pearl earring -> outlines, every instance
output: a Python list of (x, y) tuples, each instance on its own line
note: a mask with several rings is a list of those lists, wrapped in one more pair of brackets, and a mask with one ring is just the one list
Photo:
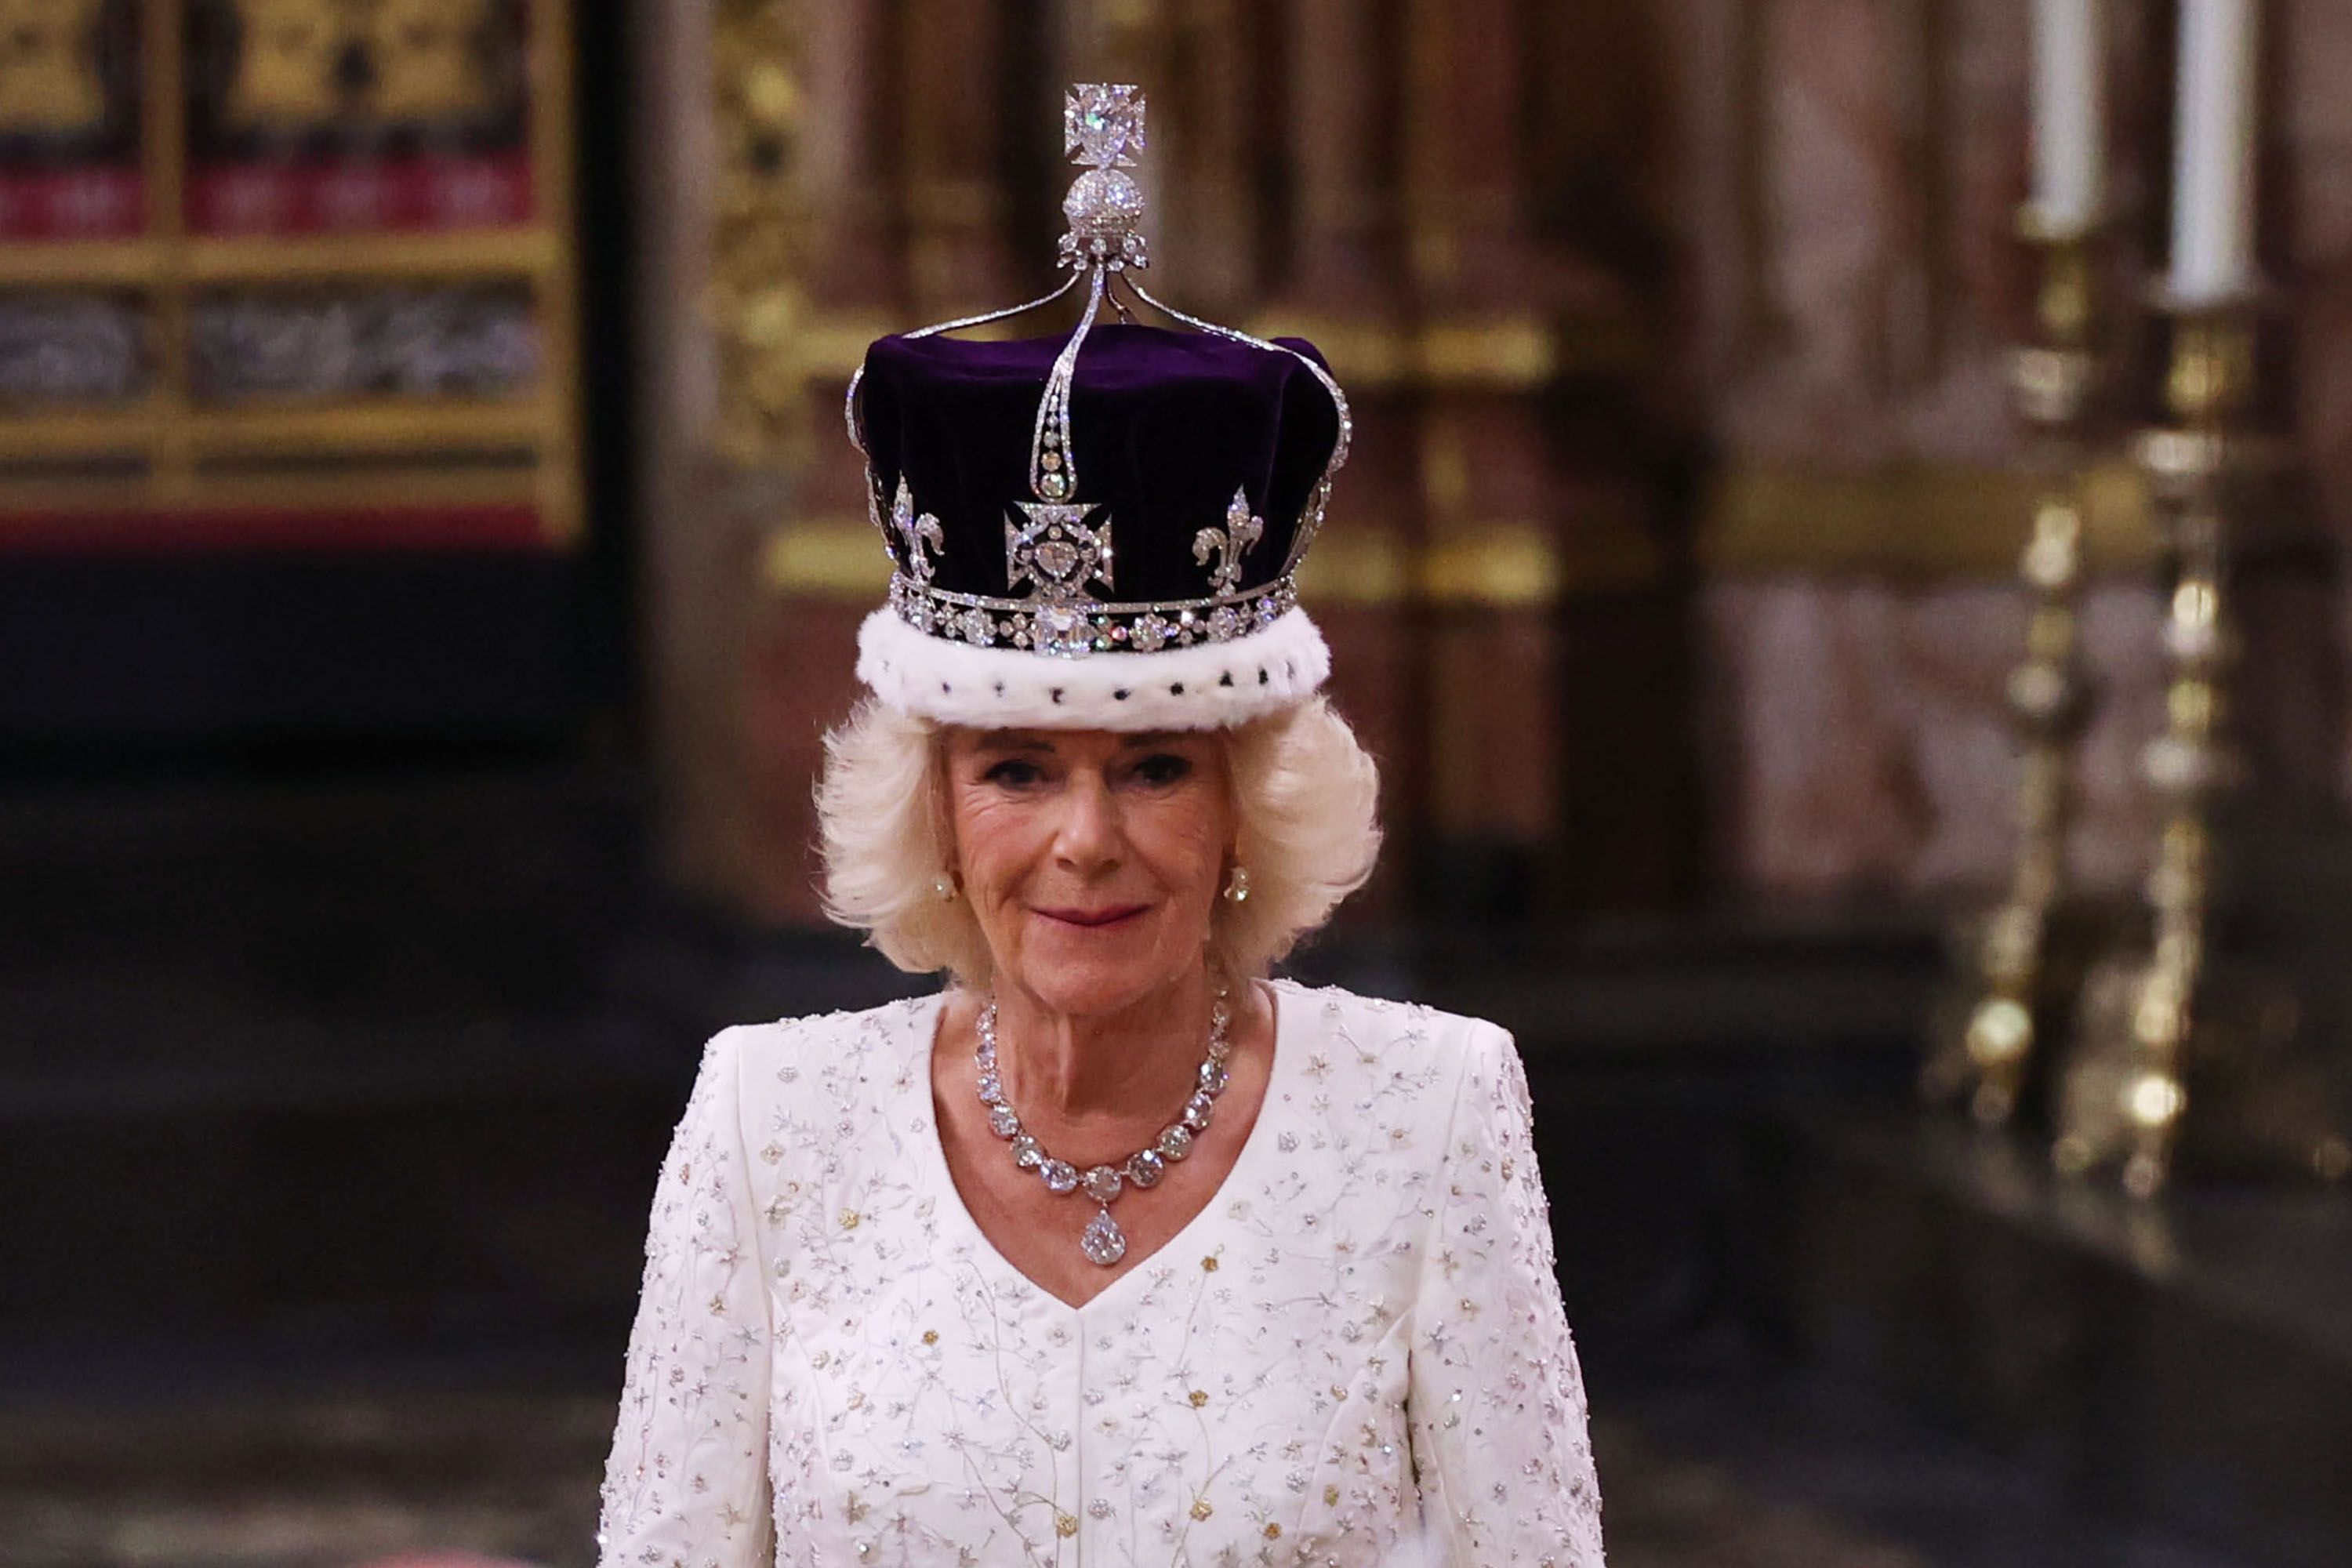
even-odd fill
[(949, 875), (942, 873), (935, 878), (933, 887), (934, 894), (943, 902), (953, 901), (957, 895), (958, 890), (955, 883)]
[(1246, 901), (1250, 891), (1250, 881), (1246, 868), (1237, 863), (1232, 868), (1227, 885), (1224, 889), (1223, 896), (1229, 900), (1237, 904)]

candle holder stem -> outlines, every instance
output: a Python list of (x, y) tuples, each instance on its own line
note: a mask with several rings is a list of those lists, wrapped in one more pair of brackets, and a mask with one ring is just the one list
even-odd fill
[(2165, 548), (2168, 580), (2162, 637), (2167, 670), (2164, 730), (2142, 752), (2142, 776), (2159, 807), (2159, 827), (2144, 893), (2151, 930), (2147, 945), (2097, 964), (2084, 984), (2081, 1037), (2062, 1081), (2053, 1161), (2068, 1174), (2119, 1161), (2126, 1190), (2142, 1199), (2153, 1197), (2169, 1178), (2190, 1100), (2191, 1055), (2243, 1059), (2242, 1042), (2223, 1041), (2214, 1016), (2210, 942), (2217, 863), (2217, 814), (2245, 772), (2229, 732), (2231, 675), (2239, 654), (2229, 575), (2231, 516), (2244, 418), (2252, 401), (2254, 335), (2252, 305), (2182, 307), (2177, 310), (2165, 388), (2170, 425), (2145, 435), (2138, 445)]
[(2061, 932), (2082, 925), (2067, 908), (2066, 841), (2074, 810), (2076, 747), (2088, 704), (2076, 644), (2085, 524), (2084, 478), (2100, 408), (2102, 359), (2096, 337), (2096, 230), (2048, 231), (2028, 214), (2021, 228), (2038, 257), (2037, 342), (2011, 355), (2011, 388), (2017, 417), (2027, 434), (2029, 460), (2039, 479), (2029, 536), (2018, 562), (2029, 608), (2024, 655), (2007, 682), (2008, 709), (2020, 755), (2015, 860), (2005, 894), (1990, 912), (1957, 933), (1966, 980), (1943, 1008), (1921, 1078), (1921, 1093), (1932, 1103), (1964, 1102), (1979, 1124), (1999, 1128), (2014, 1117), (2073, 999), (2078, 965)]

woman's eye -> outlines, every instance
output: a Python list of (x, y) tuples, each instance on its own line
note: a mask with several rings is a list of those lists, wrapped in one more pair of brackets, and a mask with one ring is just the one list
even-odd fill
[(982, 775), (985, 782), (1010, 788), (1024, 788), (1037, 783), (1044, 775), (1035, 763), (1019, 759), (1005, 759), (989, 767)]
[(1187, 758), (1171, 753), (1162, 753), (1145, 757), (1135, 767), (1136, 777), (1147, 784), (1156, 785), (1171, 784), (1186, 777), (1192, 771), (1192, 763)]

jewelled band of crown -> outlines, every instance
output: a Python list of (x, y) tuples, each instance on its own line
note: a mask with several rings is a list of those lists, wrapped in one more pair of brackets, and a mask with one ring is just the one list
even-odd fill
[(1084, 597), (1057, 602), (967, 594), (937, 588), (902, 574), (894, 574), (889, 593), (889, 609), (918, 631), (976, 647), (1019, 649), (1043, 655), (1073, 658), (1129, 650), (1143, 653), (1227, 642), (1270, 626), (1298, 604), (1295, 581), (1287, 576), (1238, 595), (1142, 603), (1108, 603)]

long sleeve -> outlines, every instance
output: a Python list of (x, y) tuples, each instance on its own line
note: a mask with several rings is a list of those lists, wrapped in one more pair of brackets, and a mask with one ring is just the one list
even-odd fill
[(753, 1568), (771, 1558), (772, 1524), (766, 1462), (770, 1362), (770, 1321), (740, 1130), (739, 1079), (745, 1029), (729, 1029), (710, 1040), (659, 1178), (652, 1209), (641, 1298), (628, 1352), (625, 1390), (603, 1491), (599, 1563), (607, 1568)]
[(1423, 1495), (1424, 1527), (1449, 1568), (1602, 1568), (1601, 1502), (1589, 1434), (1585, 1390), (1556, 1278), (1549, 1210), (1532, 1144), (1531, 1101), (1522, 1064), (1509, 1035), (1490, 1024), (1474, 1026), (1443, 1160), (1412, 1331), (1408, 1401), (1414, 1460)]

